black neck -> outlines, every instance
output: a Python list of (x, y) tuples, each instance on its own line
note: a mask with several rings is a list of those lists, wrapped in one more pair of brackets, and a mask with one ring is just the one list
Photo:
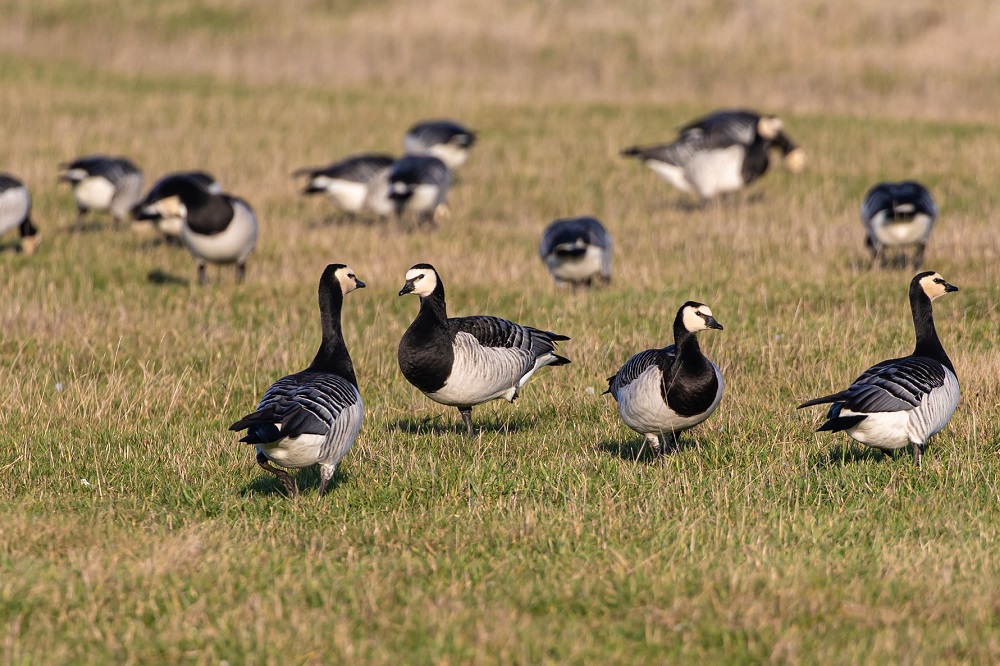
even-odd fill
[(341, 313), (344, 296), (336, 276), (324, 276), (319, 288), (319, 303), (321, 319), (322, 340), (319, 348), (308, 370), (332, 373), (343, 377), (356, 387), (358, 385), (351, 358), (343, 338), (341, 323)]
[(435, 288), (430, 295), (420, 298), (420, 310), (414, 323), (419, 322), (424, 326), (441, 327), (447, 329), (447, 312), (444, 287), (439, 277)]
[(707, 366), (708, 362), (701, 351), (696, 333), (687, 330), (683, 322), (683, 309), (676, 317), (673, 325), (675, 345), (677, 352), (675, 364), (676, 372), (700, 372)]
[(910, 290), (910, 301), (916, 338), (916, 342), (913, 355), (930, 358), (938, 361), (954, 372), (954, 366), (945, 351), (938, 337), (933, 319), (933, 311), (931, 299), (924, 292), (919, 283), (915, 281)]

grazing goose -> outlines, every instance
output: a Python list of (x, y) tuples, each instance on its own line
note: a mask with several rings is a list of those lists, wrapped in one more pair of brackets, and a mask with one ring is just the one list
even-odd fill
[(468, 158), (469, 152), (476, 139), (476, 134), (453, 120), (435, 120), (418, 123), (409, 129), (404, 139), (404, 151), (409, 154), (427, 154), (441, 159), (449, 169), (453, 170), (463, 165)]
[(555, 220), (544, 230), (539, 248), (539, 255), (558, 285), (590, 286), (595, 278), (606, 286), (611, 281), (611, 254), (612, 244), (610, 236), (601, 223), (593, 217), (583, 216), (579, 217)]
[(398, 349), (398, 363), (405, 378), (428, 397), (438, 403), (458, 407), (468, 436), (473, 437), (471, 411), (473, 406), (501, 397), (513, 403), (522, 388), (535, 372), (544, 366), (569, 364), (570, 360), (555, 353), (555, 342), (570, 339), (566, 336), (517, 324), (501, 318), (483, 315), (452, 318), (447, 317), (444, 286), (433, 265), (421, 263), (409, 269), (399, 295), (414, 293), (420, 297), (419, 313), (402, 337)]
[(866, 232), (866, 245), (872, 254), (873, 267), (884, 265), (884, 252), (887, 247), (917, 246), (912, 261), (913, 270), (919, 269), (923, 262), (925, 250), (938, 213), (937, 207), (929, 191), (922, 185), (913, 181), (885, 182), (877, 184), (868, 191), (861, 206), (861, 220)]
[(910, 283), (909, 297), (917, 343), (911, 355), (879, 363), (866, 370), (844, 391), (803, 402), (799, 408), (831, 402), (826, 421), (817, 431), (846, 431), (849, 436), (867, 446), (887, 451), (912, 446), (915, 462), (919, 464), (928, 439), (947, 424), (958, 403), (960, 391), (954, 368), (937, 335), (933, 319), (932, 300), (946, 293), (959, 290), (935, 272), (929, 271), (917, 274)]
[[(159, 197), (159, 189), (165, 183), (169, 183), (172, 179), (183, 178), (202, 188), (211, 194), (222, 194), (222, 187), (213, 176), (207, 172), (198, 170), (192, 171), (182, 171), (170, 173), (160, 178), (153, 186), (144, 199), (155, 200)], [(183, 218), (179, 215), (165, 215), (153, 220), (157, 229), (168, 238), (179, 242), (183, 226)], [(133, 211), (133, 217), (141, 212), (141, 202)]]
[[(349, 157), (322, 167), (314, 167), (299, 169), (292, 174), (296, 177), (305, 176), (310, 180), (301, 194), (308, 195), (324, 193), (335, 206), (352, 215), (369, 207), (382, 216), (384, 210), (370, 204), (376, 195), (371, 189), (379, 183), (381, 177), (394, 162), (394, 157), (382, 154), (362, 154)], [(381, 182), (386, 182), (383, 176)]]
[(405, 212), (412, 212), (418, 215), (418, 226), (426, 224), (433, 228), (435, 212), (444, 203), (452, 181), (451, 171), (441, 160), (433, 156), (415, 155), (406, 155), (391, 166), (388, 175), (388, 195), (393, 203), (397, 216), (401, 219)]
[(200, 182), (185, 175), (164, 178), (138, 206), (134, 214), (137, 220), (155, 220), (166, 217), (178, 217), (183, 220), (181, 240), (197, 261), (199, 282), (204, 285), (207, 281), (206, 263), (236, 264), (236, 276), (238, 283), (244, 279), (246, 261), (255, 246), (258, 233), (258, 222), (253, 210), (245, 200), (223, 193), (214, 193), (204, 188)]
[(31, 198), (28, 190), (22, 181), (7, 173), (0, 173), (0, 236), (17, 227), (19, 231), (22, 252), (26, 255), (31, 255), (36, 251), (40, 238), (37, 229), (31, 221)]
[[(673, 329), (675, 343), (664, 348), (645, 350), (631, 357), (614, 376), (608, 378), (609, 386), (607, 391), (616, 399), (621, 417), (630, 428), (643, 435), (654, 453), (658, 455), (675, 450), (678, 434), (703, 422), (717, 409), (722, 397), (724, 384), (720, 369), (701, 352), (696, 333), (706, 329), (723, 329), (708, 306), (689, 300), (681, 306), (674, 320)], [(664, 443), (664, 437), (670, 435), (670, 440)]]
[(110, 212), (114, 219), (116, 229), (142, 197), (143, 175), (136, 165), (124, 157), (111, 157), (103, 155), (91, 155), (60, 164), (61, 170), (60, 179), (71, 184), (78, 212), (76, 223), (76, 231), (81, 231), (83, 218), (87, 211)]
[(773, 147), (780, 149), (789, 168), (794, 172), (800, 171), (805, 165), (805, 154), (785, 135), (782, 121), (776, 117), (745, 110), (722, 110), (694, 121), (679, 130), (679, 137), (673, 143), (648, 146), (636, 146), (624, 149), (621, 155), (637, 158), (672, 185), (685, 192), (694, 193), (706, 200), (722, 193), (736, 191), (746, 187), (765, 173), (769, 165), (769, 150)]
[(248, 431), (239, 441), (257, 446), (256, 461), (261, 467), (277, 476), (290, 496), (296, 495), (296, 487), (291, 475), (271, 463), (287, 468), (303, 468), (319, 463), (321, 480), (318, 492), (324, 495), (340, 461), (352, 447), (362, 424), (363, 406), (352, 361), (343, 338), (341, 316), (344, 295), (365, 286), (350, 268), (342, 264), (327, 265), (319, 283), (319, 304), (321, 317), (322, 341), (313, 361), (305, 370), (279, 379), (265, 393), (255, 411), (230, 426), (231, 431)]

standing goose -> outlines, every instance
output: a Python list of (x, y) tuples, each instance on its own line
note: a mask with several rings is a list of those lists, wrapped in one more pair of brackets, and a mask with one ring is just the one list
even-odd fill
[[(322, 167), (314, 167), (299, 169), (292, 174), (296, 177), (307, 176), (309, 181), (301, 194), (308, 195), (324, 193), (335, 206), (352, 215), (373, 207), (369, 205), (373, 198), (372, 187), (377, 184), (381, 175), (387, 171), (394, 161), (393, 157), (383, 154), (363, 154), (345, 158)], [(376, 207), (375, 213), (382, 214)]]
[[(652, 451), (657, 455), (675, 450), (678, 434), (703, 422), (717, 409), (722, 397), (724, 384), (720, 369), (701, 352), (696, 333), (706, 329), (723, 329), (708, 306), (689, 300), (681, 306), (673, 322), (674, 343), (664, 348), (645, 350), (633, 356), (610, 378), (608, 392), (616, 399), (621, 418), (631, 428), (644, 436)], [(664, 437), (670, 435), (670, 442), (664, 442)]]
[(473, 406), (499, 398), (513, 402), (534, 373), (544, 366), (569, 364), (570, 360), (555, 353), (555, 342), (570, 339), (566, 336), (517, 324), (502, 318), (482, 315), (453, 318), (447, 316), (444, 286), (433, 265), (422, 263), (409, 268), (399, 295), (414, 293), (420, 297), (419, 313), (401, 338), (398, 349), (398, 363), (405, 378), (434, 402), (459, 408), (468, 437), (473, 437), (471, 411)]
[(77, 208), (76, 231), (81, 231), (83, 218), (88, 211), (110, 212), (114, 219), (116, 229), (142, 197), (143, 177), (142, 173), (136, 165), (124, 157), (111, 157), (104, 155), (92, 155), (78, 158), (70, 162), (60, 164), (62, 171), (59, 178), (71, 184)]
[(442, 160), (448, 168), (453, 170), (463, 165), (468, 158), (469, 152), (476, 139), (475, 133), (453, 120), (433, 120), (420, 122), (410, 128), (404, 138), (404, 151), (409, 154), (422, 154), (431, 155)]
[(556, 220), (549, 225), (543, 233), (539, 248), (539, 254), (557, 284), (561, 286), (569, 284), (575, 287), (582, 285), (589, 287), (595, 279), (605, 285), (609, 284), (611, 279), (611, 254), (612, 244), (610, 236), (601, 223), (593, 217), (584, 216)]
[[(171, 172), (162, 177), (155, 183), (144, 199), (155, 200), (159, 198), (160, 189), (164, 183), (168, 183), (174, 179), (183, 178), (200, 187), (212, 194), (222, 194), (222, 187), (210, 173), (199, 170)], [(167, 238), (179, 243), (183, 227), (183, 218), (179, 215), (165, 215), (152, 220), (159, 231)], [(141, 202), (133, 211), (133, 216), (141, 214)]]
[(774, 116), (762, 115), (746, 110), (722, 110), (696, 120), (680, 129), (678, 138), (672, 143), (647, 146), (636, 146), (624, 149), (621, 154), (628, 157), (636, 157), (673, 186), (685, 192), (694, 193), (706, 200), (719, 194), (739, 190), (749, 185), (765, 173), (769, 165), (769, 152), (772, 147), (780, 149), (790, 170), (798, 173), (805, 165), (805, 154), (785, 135), (782, 121)]
[(207, 281), (206, 263), (236, 264), (236, 279), (241, 283), (245, 275), (246, 260), (255, 247), (258, 233), (258, 222), (253, 210), (245, 200), (223, 193), (214, 193), (204, 188), (200, 182), (183, 174), (163, 179), (138, 206), (134, 214), (137, 220), (149, 219), (154, 220), (166, 217), (178, 217), (183, 220), (181, 240), (198, 262), (198, 281), (204, 285)]
[(393, 203), (397, 216), (401, 219), (405, 212), (414, 212), (418, 217), (418, 225), (435, 226), (434, 218), (438, 207), (444, 204), (452, 181), (451, 172), (442, 160), (432, 156), (418, 155), (406, 155), (391, 166), (388, 173), (388, 187), (389, 197)]
[(362, 424), (363, 406), (352, 361), (343, 338), (341, 316), (344, 295), (365, 286), (350, 268), (341, 263), (327, 266), (320, 280), (318, 293), (321, 318), (322, 340), (313, 362), (305, 370), (279, 379), (265, 393), (256, 410), (230, 426), (231, 431), (248, 431), (239, 441), (257, 446), (256, 462), (264, 469), (276, 475), (290, 496), (296, 495), (296, 484), (287, 472), (273, 465), (297, 469), (319, 464), (321, 480), (318, 493), (325, 493), (340, 461), (352, 447)]
[(803, 402), (799, 408), (832, 402), (825, 422), (817, 431), (844, 432), (862, 444), (885, 451), (912, 446), (915, 462), (919, 464), (928, 439), (942, 429), (949, 421), (958, 403), (960, 392), (955, 370), (938, 337), (933, 320), (932, 302), (936, 297), (959, 290), (934, 271), (918, 273), (910, 282), (909, 297), (917, 343), (911, 355), (881, 362), (869, 368), (844, 391)]
[(872, 254), (873, 268), (884, 264), (884, 252), (887, 247), (904, 247), (908, 245), (917, 245), (912, 261), (913, 270), (919, 269), (923, 262), (925, 250), (938, 214), (938, 209), (929, 191), (922, 184), (912, 181), (898, 182), (885, 182), (875, 185), (867, 192), (861, 207), (861, 220), (866, 232), (866, 246)]
[(15, 228), (19, 230), (21, 249), (25, 255), (31, 255), (36, 251), (40, 238), (37, 229), (31, 221), (31, 199), (29, 191), (22, 181), (7, 173), (0, 173), (0, 237)]

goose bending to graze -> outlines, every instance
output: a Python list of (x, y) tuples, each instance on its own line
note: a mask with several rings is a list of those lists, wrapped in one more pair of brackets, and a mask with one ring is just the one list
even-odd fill
[(133, 214), (137, 220), (156, 220), (166, 217), (177, 217), (183, 220), (180, 239), (195, 258), (198, 265), (198, 277), (201, 284), (207, 283), (206, 263), (236, 264), (236, 278), (241, 282), (245, 275), (246, 260), (255, 247), (258, 234), (257, 218), (249, 204), (243, 199), (224, 193), (214, 193), (206, 189), (199, 181), (184, 174), (163, 179), (137, 207)]
[(295, 483), (289, 474), (272, 463), (288, 468), (305, 468), (317, 463), (320, 467), (320, 495), (325, 493), (340, 461), (352, 447), (362, 424), (363, 406), (352, 361), (343, 338), (341, 316), (344, 295), (365, 286), (350, 268), (342, 264), (330, 264), (320, 279), (318, 295), (321, 318), (322, 341), (313, 361), (305, 370), (279, 379), (265, 393), (255, 411), (230, 426), (231, 431), (248, 431), (240, 441), (255, 445), (257, 449), (256, 461), (261, 467), (277, 476), (290, 496), (296, 493)]
[(908, 245), (917, 245), (912, 261), (913, 268), (918, 269), (922, 265), (927, 244), (938, 214), (938, 209), (929, 191), (922, 184), (912, 181), (879, 183), (868, 190), (861, 207), (861, 220), (866, 232), (866, 245), (872, 254), (873, 267), (882, 265), (884, 261), (884, 250), (889, 247), (904, 247)]
[(622, 151), (623, 156), (636, 157), (673, 186), (685, 192), (696, 194), (705, 200), (722, 193), (740, 190), (762, 176), (768, 169), (770, 148), (777, 148), (782, 151), (787, 165), (794, 173), (800, 171), (805, 165), (805, 153), (793, 143), (785, 133), (782, 121), (775, 116), (758, 114), (747, 110), (722, 110), (696, 120), (680, 129), (678, 138), (671, 143), (627, 148)]
[(434, 156), (442, 160), (449, 169), (456, 169), (464, 164), (476, 139), (475, 133), (453, 120), (434, 120), (417, 123), (409, 129), (404, 139), (404, 151), (409, 154), (425, 154)]
[(707, 329), (723, 330), (708, 306), (690, 300), (681, 306), (673, 322), (674, 343), (664, 348), (646, 350), (631, 357), (614, 376), (608, 378), (608, 391), (615, 398), (622, 419), (630, 428), (643, 435), (653, 452), (658, 455), (675, 449), (678, 434), (703, 422), (717, 409), (722, 397), (724, 384), (720, 369), (703, 355), (697, 339), (697, 332)]
[(414, 212), (418, 218), (418, 225), (426, 224), (433, 227), (435, 214), (439, 206), (444, 205), (452, 180), (451, 172), (442, 160), (432, 156), (422, 155), (406, 155), (391, 166), (388, 175), (388, 195), (393, 203), (397, 216), (401, 218), (405, 212)]
[(71, 184), (77, 208), (76, 231), (81, 231), (83, 218), (88, 211), (109, 212), (113, 217), (116, 229), (142, 197), (143, 177), (142, 173), (136, 165), (124, 157), (111, 157), (104, 155), (91, 155), (60, 164), (62, 171), (59, 178)]
[(301, 194), (308, 195), (324, 193), (332, 203), (344, 211), (352, 215), (368, 208), (381, 215), (384, 214), (384, 208), (372, 204), (373, 199), (379, 195), (371, 189), (386, 181), (383, 176), (395, 160), (392, 156), (382, 154), (363, 154), (345, 158), (322, 167), (313, 167), (300, 169), (294, 172), (294, 177), (307, 176), (309, 181)]
[(798, 408), (831, 402), (826, 421), (817, 431), (846, 431), (849, 436), (865, 445), (887, 451), (911, 446), (915, 461), (919, 464), (929, 438), (941, 430), (949, 421), (958, 403), (960, 392), (955, 370), (938, 337), (933, 319), (932, 301), (938, 297), (959, 290), (934, 271), (918, 273), (910, 282), (909, 297), (917, 343), (911, 355), (881, 362), (868, 369), (843, 391), (804, 402)]
[(398, 363), (405, 378), (434, 402), (459, 408), (468, 437), (473, 435), (471, 412), (473, 406), (499, 398), (513, 402), (536, 371), (545, 366), (569, 364), (570, 360), (555, 353), (555, 342), (570, 339), (566, 336), (521, 325), (498, 317), (481, 315), (453, 318), (447, 316), (444, 285), (433, 266), (424, 263), (415, 265), (407, 272), (400, 296), (413, 293), (420, 297), (420, 308), (418, 314), (401, 339), (398, 349)]
[(25, 255), (31, 255), (36, 251), (40, 238), (38, 231), (31, 219), (31, 198), (28, 190), (24, 183), (12, 175), (5, 173), (0, 173), (0, 237), (15, 228), (19, 230), (21, 249)]
[(610, 236), (604, 227), (597, 219), (587, 216), (554, 220), (543, 233), (539, 248), (539, 254), (557, 284), (562, 285), (569, 284), (575, 287), (581, 285), (590, 286), (595, 279), (605, 285), (609, 284), (611, 279), (611, 256), (612, 244)]
[[(199, 170), (192, 170), (169, 173), (160, 178), (152, 187), (143, 200), (157, 200), (160, 196), (160, 189), (164, 183), (169, 183), (174, 179), (184, 179), (212, 194), (222, 194), (222, 188), (213, 175), (207, 172)], [(133, 210), (133, 217), (138, 221), (152, 221), (158, 230), (168, 238), (179, 242), (183, 227), (183, 216), (166, 214), (151, 220), (139, 220), (142, 206), (140, 202)]]

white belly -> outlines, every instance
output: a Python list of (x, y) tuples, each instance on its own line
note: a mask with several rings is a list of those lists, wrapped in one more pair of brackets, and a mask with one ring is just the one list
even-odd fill
[(930, 216), (922, 214), (916, 215), (913, 220), (905, 222), (894, 222), (886, 218), (885, 212), (881, 212), (872, 218), (872, 227), (879, 242), (887, 246), (911, 244), (925, 240), (929, 237), (933, 221)]
[(325, 193), (331, 202), (343, 210), (350, 212), (359, 212), (364, 206), (366, 197), (368, 193), (368, 184), (338, 179), (330, 179), (326, 186)]
[[(849, 428), (845, 431), (854, 439), (859, 442), (875, 448), (890, 450), (900, 449), (912, 445), (908, 434), (909, 412), (904, 410), (897, 412), (882, 412), (869, 414), (865, 419), (855, 426)], [(841, 416), (850, 416), (858, 413), (842, 408)]]
[(286, 438), (270, 444), (258, 444), (257, 448), (269, 459), (284, 467), (291, 468), (304, 468), (320, 462), (320, 454), (326, 435), (305, 434), (295, 438)]
[(211, 235), (194, 234), (186, 223), (182, 229), (181, 238), (188, 250), (198, 259), (214, 263), (243, 263), (254, 248), (257, 239), (258, 229), (256, 218), (243, 207), (237, 204), (235, 214), (228, 227), (222, 233)]
[(527, 352), (506, 348), (483, 347), (469, 333), (460, 333), (456, 336), (455, 351), (452, 370), (444, 386), (438, 391), (426, 395), (434, 401), (451, 406), (471, 406), (499, 398), (513, 400), (519, 387), (525, 383), (546, 357), (542, 357), (531, 363)]
[(0, 194), (0, 235), (4, 234), (20, 225), (28, 214), (30, 203), (30, 197), (25, 187), (17, 187), (6, 190)]
[(106, 211), (110, 209), (115, 190), (115, 186), (105, 177), (86, 177), (73, 186), (73, 191), (75, 200), (79, 208), (95, 211)]
[(691, 160), (686, 167), (686, 177), (692, 184), (702, 198), (709, 198), (721, 193), (740, 190), (744, 185), (742, 175), (742, 166), (745, 155), (745, 148), (737, 145), (724, 149), (717, 149), (698, 152)]
[(546, 263), (552, 275), (560, 280), (570, 282), (578, 282), (586, 280), (600, 274), (603, 266), (603, 255), (605, 250), (596, 246), (590, 245), (582, 256), (574, 257), (561, 257), (551, 254), (545, 258)]
[(678, 189), (684, 192), (693, 193), (693, 188), (686, 178), (683, 168), (663, 162), (654, 160), (650, 160), (645, 163), (656, 173), (669, 183)]
[(436, 185), (426, 184), (420, 184), (415, 187), (413, 193), (406, 203), (405, 210), (418, 213), (433, 212), (444, 199), (444, 190), (440, 187)]
[(707, 419), (718, 408), (724, 389), (724, 383), (720, 372), (713, 364), (718, 382), (718, 388), (713, 402), (704, 413), (691, 416), (682, 416), (671, 410), (664, 400), (660, 391), (661, 371), (655, 366), (649, 367), (635, 380), (619, 391), (618, 398), (619, 412), (625, 424), (640, 434), (656, 434), (677, 433), (695, 426)]

